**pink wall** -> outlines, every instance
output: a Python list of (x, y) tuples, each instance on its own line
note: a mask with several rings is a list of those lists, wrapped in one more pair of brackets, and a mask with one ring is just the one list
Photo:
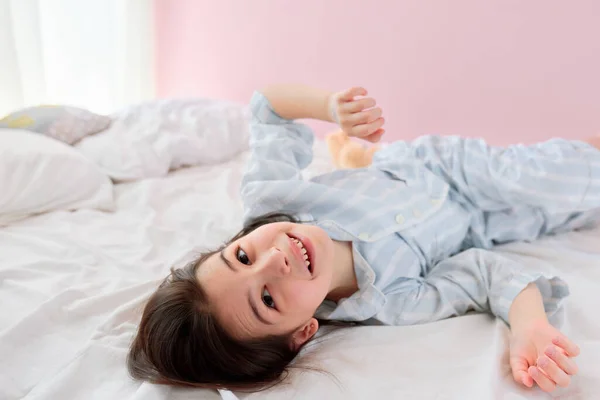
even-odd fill
[[(491, 143), (528, 142), (558, 136), (576, 138), (600, 131), (600, 1), (532, 0), (463, 1), (383, 0), (369, 2), (362, 0), (156, 0), (158, 93), (161, 97), (184, 96), (207, 96), (247, 101), (253, 89), (275, 82), (302, 82), (338, 89), (354, 85), (365, 85), (385, 109), (388, 138), (408, 138), (427, 133), (454, 134), (486, 137)], [(320, 134), (331, 128), (317, 125)]]

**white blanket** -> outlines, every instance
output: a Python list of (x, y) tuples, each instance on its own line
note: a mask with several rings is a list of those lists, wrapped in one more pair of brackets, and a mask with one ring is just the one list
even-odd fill
[[(117, 212), (111, 213), (96, 211), (56, 212), (27, 219), (0, 230), (0, 399), (158, 399), (220, 398), (216, 391), (171, 388), (132, 381), (127, 375), (125, 357), (145, 300), (172, 265), (180, 265), (196, 251), (217, 246), (240, 228), (242, 211), (238, 196), (240, 176), (247, 155), (243, 154), (230, 163), (178, 170), (167, 177), (116, 185)], [(385, 398), (422, 399), (510, 399), (549, 398), (538, 389), (529, 390), (517, 387), (512, 381), (507, 362), (506, 340), (508, 331), (503, 324), (485, 315), (471, 315), (431, 324), (411, 327), (373, 327), (345, 328), (325, 336), (306, 350), (300, 361), (332, 373), (293, 372), (288, 384), (257, 394), (236, 394), (240, 399), (344, 399)], [(600, 229), (548, 238), (533, 244), (515, 244), (499, 249), (531, 266), (557, 268), (570, 285), (572, 293), (566, 303), (562, 330), (580, 345), (582, 353), (578, 360), (581, 370), (569, 389), (558, 392), (562, 399), (597, 399), (600, 392)], [(309, 174), (331, 169), (323, 143), (317, 143), (316, 160)]]

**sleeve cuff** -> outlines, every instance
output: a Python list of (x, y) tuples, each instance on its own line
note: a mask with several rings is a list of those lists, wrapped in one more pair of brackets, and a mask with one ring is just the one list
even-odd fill
[(253, 121), (266, 124), (285, 124), (292, 121), (283, 118), (275, 112), (270, 102), (261, 92), (255, 91), (252, 96), (250, 102), (250, 109)]
[(570, 294), (568, 286), (562, 279), (557, 276), (538, 273), (534, 274), (527, 274), (521, 273), (514, 276), (501, 293), (497, 304), (492, 306), (492, 312), (508, 324), (508, 313), (513, 302), (516, 297), (529, 283), (534, 282), (540, 291), (543, 299), (545, 312), (548, 317), (551, 317), (560, 307), (562, 300)]

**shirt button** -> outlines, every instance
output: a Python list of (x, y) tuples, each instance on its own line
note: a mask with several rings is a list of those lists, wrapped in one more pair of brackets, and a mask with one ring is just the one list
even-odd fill
[(370, 235), (368, 233), (364, 232), (362, 233), (360, 233), (358, 237), (361, 240), (365, 241), (369, 239)]
[(399, 224), (403, 224), (405, 221), (405, 217), (401, 214), (397, 214), (395, 218), (395, 221)]
[(413, 215), (417, 218), (421, 217), (422, 214), (420, 210), (416, 208), (414, 209), (413, 210)]

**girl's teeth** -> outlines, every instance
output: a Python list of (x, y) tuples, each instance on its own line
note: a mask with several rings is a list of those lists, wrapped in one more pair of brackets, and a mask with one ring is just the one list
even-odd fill
[(302, 243), (298, 240), (297, 239), (293, 239), (293, 240), (297, 246), (298, 246), (302, 253), (304, 258), (306, 267), (310, 267), (310, 263), (308, 260), (308, 256), (307, 251), (304, 247)]
[(294, 241), (296, 244), (301, 250), (303, 254), (306, 254), (307, 251), (306, 250), (303, 246), (301, 242), (300, 241), (295, 239)]

